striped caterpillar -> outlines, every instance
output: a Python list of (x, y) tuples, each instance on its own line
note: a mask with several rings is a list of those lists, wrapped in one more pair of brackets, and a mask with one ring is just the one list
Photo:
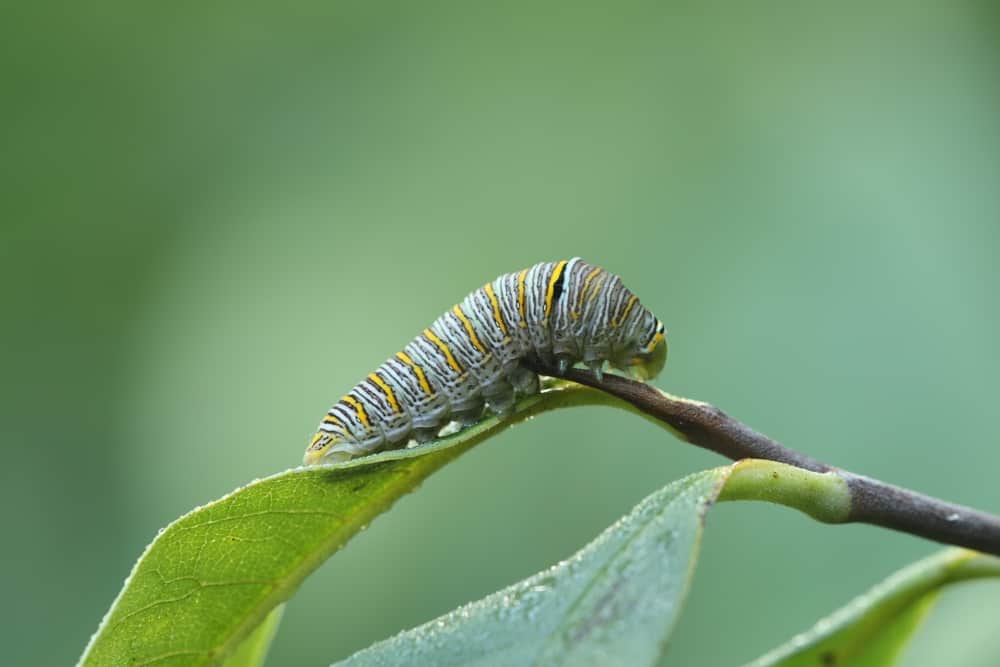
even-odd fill
[(637, 300), (616, 275), (576, 259), (541, 263), (517, 273), (505, 274), (468, 295), (338, 401), (324, 417), (304, 456), (306, 465), (342, 461), (380, 450), (403, 447), (413, 437), (419, 444), (435, 438), (440, 428), (453, 419), (466, 426), (481, 418), (484, 406), (503, 419), (513, 413), (517, 396), (539, 391), (539, 376), (521, 364), (524, 359), (536, 360), (564, 371), (571, 365), (582, 361), (600, 378), (605, 361), (643, 381), (658, 375), (666, 360), (665, 326)]

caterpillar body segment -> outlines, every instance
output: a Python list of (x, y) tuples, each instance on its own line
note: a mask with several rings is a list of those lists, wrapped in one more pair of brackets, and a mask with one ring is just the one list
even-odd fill
[(538, 376), (521, 364), (529, 359), (564, 368), (582, 361), (600, 375), (605, 362), (644, 381), (656, 376), (664, 365), (667, 351), (664, 326), (623, 284), (619, 277), (578, 258), (556, 262), (543, 262), (518, 272), (503, 275), (469, 294), (358, 384), (326, 413), (307, 450), (305, 464), (338, 462), (384, 449), (403, 447), (413, 437), (420, 443), (434, 438), (442, 427), (454, 419), (464, 425), (478, 421), (485, 407), (502, 418), (513, 412), (517, 397), (538, 392)]

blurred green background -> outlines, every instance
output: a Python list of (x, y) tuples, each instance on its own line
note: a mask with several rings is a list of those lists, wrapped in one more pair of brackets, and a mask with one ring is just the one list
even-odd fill
[[(575, 254), (616, 272), (668, 325), (672, 356), (658, 386), (715, 403), (751, 425), (821, 460), (999, 513), (997, 423), (1000, 311), (1000, 10), (984, 2), (730, 3), (284, 3), (280, 5), (104, 2), (8, 7), (0, 31), (2, 219), (2, 399), (3, 641), (6, 664), (66, 665), (76, 659), (144, 545), (171, 519), (250, 480), (296, 465), (320, 415), (348, 388), (464, 294), (500, 273)], [(651, 491), (687, 473), (723, 462), (623, 413), (594, 409), (547, 415), (482, 445), (426, 482), (312, 576), (288, 607), (271, 663), (321, 665), (529, 575), (572, 553)], [(871, 527), (824, 527), (783, 508), (745, 503), (713, 510), (690, 603), (670, 652), (677, 665), (735, 665), (775, 645), (935, 545)], [(1000, 659), (1000, 585), (979, 584), (952, 592), (903, 661), (904, 666), (993, 665)]]

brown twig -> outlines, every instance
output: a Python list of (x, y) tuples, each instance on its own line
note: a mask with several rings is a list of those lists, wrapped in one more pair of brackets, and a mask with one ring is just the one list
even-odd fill
[(755, 431), (712, 405), (668, 395), (651, 386), (608, 373), (599, 381), (591, 371), (569, 368), (565, 373), (536, 362), (527, 365), (540, 374), (562, 378), (602, 390), (630, 404), (644, 414), (667, 425), (691, 444), (713, 451), (733, 460), (752, 458), (780, 462), (815, 472), (836, 474), (847, 483), (850, 493), (850, 509), (842, 523), (867, 523), (945, 543), (965, 547), (1000, 556), (1000, 517), (941, 500), (828, 465), (784, 446), (772, 439)]

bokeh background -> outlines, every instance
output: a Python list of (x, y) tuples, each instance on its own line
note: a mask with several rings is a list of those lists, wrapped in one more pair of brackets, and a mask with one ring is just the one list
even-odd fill
[[(319, 417), (344, 391), (456, 300), (489, 278), (539, 261), (579, 255), (618, 273), (668, 325), (672, 356), (658, 386), (715, 403), (753, 426), (821, 460), (999, 513), (997, 410), (1000, 370), (1000, 12), (995, 2), (716, 3), (313, 3), (237, 4), (101, 2), (7, 7), (1, 30), (0, 181), (2, 332), (2, 635), (7, 664), (67, 665), (76, 659), (144, 545), (171, 519), (250, 480), (296, 465)], [(683, 474), (723, 463), (622, 412), (594, 409), (547, 415), (484, 444), (427, 481), (310, 578), (288, 607), (271, 664), (321, 665), (538, 571), (575, 551), (647, 494)], [(671, 649), (672, 665), (736, 665), (779, 643), (935, 545), (873, 528), (821, 526), (784, 508), (746, 503), (713, 509), (690, 602)], [(902, 664), (996, 666), (1000, 656), (1000, 584), (978, 584), (951, 591)]]

